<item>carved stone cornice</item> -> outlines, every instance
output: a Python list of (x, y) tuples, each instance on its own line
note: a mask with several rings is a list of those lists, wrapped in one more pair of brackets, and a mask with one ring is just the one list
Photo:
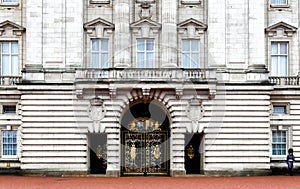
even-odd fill
[(291, 25), (281, 21), (282, 22), (279, 22), (266, 28), (265, 31), (267, 33), (269, 37), (280, 36), (285, 36), (290, 37), (297, 31), (297, 27)]

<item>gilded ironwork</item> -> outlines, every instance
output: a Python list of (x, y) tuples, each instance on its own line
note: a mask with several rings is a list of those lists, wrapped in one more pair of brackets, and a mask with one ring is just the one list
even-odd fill
[(190, 159), (193, 159), (194, 155), (194, 149), (192, 145), (191, 144), (187, 150), (187, 154)]
[(103, 157), (102, 153), (103, 149), (101, 145), (98, 145), (96, 151), (96, 156), (99, 158), (97, 159), (101, 159)]
[(159, 159), (161, 154), (161, 151), (159, 145), (156, 145), (154, 151), (154, 157), (157, 159)]
[(136, 148), (134, 143), (131, 147), (130, 155), (132, 160), (134, 160), (136, 157)]

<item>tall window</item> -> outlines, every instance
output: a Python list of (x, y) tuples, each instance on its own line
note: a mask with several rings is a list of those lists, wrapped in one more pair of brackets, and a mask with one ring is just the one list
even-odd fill
[(91, 48), (92, 56), (92, 60), (91, 67), (94, 68), (108, 68), (108, 56), (109, 58), (108, 51), (109, 47), (108, 46), (108, 39), (95, 39), (91, 40), (91, 42), (92, 50)]
[(153, 68), (154, 66), (154, 40), (152, 39), (138, 39), (137, 42), (137, 67), (140, 68)]
[(288, 43), (286, 42), (273, 42), (271, 45), (271, 75), (274, 76), (287, 76), (288, 72)]
[(1, 75), (4, 76), (18, 76), (18, 42), (0, 42), (1, 54)]
[(17, 131), (2, 131), (2, 158), (13, 158), (17, 156)]
[(182, 67), (185, 68), (200, 68), (200, 40), (182, 40)]
[(287, 5), (287, 0), (271, 0), (271, 4), (274, 5)]
[(272, 131), (272, 155), (286, 155), (287, 143), (287, 131)]

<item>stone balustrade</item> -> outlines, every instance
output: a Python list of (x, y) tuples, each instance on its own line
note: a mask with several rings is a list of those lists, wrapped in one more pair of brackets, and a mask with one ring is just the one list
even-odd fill
[(128, 81), (132, 80), (145, 81), (187, 81), (191, 80), (196, 81), (201, 81), (211, 79), (215, 79), (216, 77), (215, 70), (211, 69), (186, 69), (170, 68), (166, 69), (162, 68), (163, 69), (147, 68), (130, 68), (122, 69), (118, 68), (106, 69), (93, 69), (87, 68), (89, 69), (76, 69), (76, 80), (97, 80), (120, 81)]
[(20, 76), (0, 76), (0, 85), (3, 86), (11, 86), (17, 84), (15, 83), (20, 83), (22, 79), (22, 77)]
[(270, 83), (277, 85), (289, 85), (296, 86), (300, 84), (300, 77), (298, 76), (279, 76), (277, 77), (269, 77)]

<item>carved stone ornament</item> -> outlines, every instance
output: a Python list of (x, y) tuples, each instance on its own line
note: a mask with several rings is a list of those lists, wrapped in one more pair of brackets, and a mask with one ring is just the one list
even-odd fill
[(101, 125), (100, 121), (103, 119), (106, 113), (106, 107), (105, 107), (102, 99), (98, 98), (95, 98), (90, 100), (90, 103), (87, 110), (89, 118), (93, 121), (93, 124), (89, 126), (88, 130), (92, 133), (99, 133), (97, 132), (103, 133), (105, 130), (105, 126)]
[(187, 132), (191, 133), (195, 133), (197, 132), (201, 133), (203, 131), (203, 127), (200, 127), (199, 124), (200, 119), (203, 118), (204, 114), (204, 110), (203, 105), (201, 101), (195, 98), (194, 98), (190, 100), (189, 99), (188, 107), (187, 105), (186, 111), (187, 117), (191, 120), (191, 124), (187, 126)]

